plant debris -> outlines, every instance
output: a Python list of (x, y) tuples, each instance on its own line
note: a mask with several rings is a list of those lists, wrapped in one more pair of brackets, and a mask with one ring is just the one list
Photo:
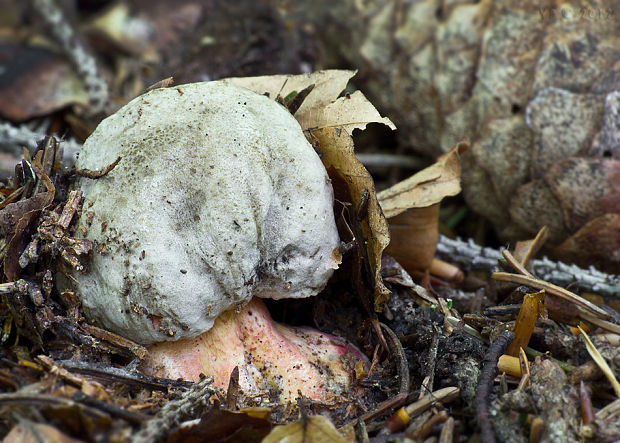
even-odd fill
[[(546, 7), (497, 3), (380, 2), (368, 5), (350, 1), (315, 13), (324, 1), (305, 7), (303, 26), (286, 4), (244, 2), (235, 8), (222, 1), (183, 0), (172, 10), (166, 1), (120, 1), (110, 6), (74, 4), (62, 10), (51, 0), (33, 1), (40, 18), (25, 24), (25, 7), (15, 2), (1, 24), (0, 58), (24, 63), (8, 63), (0, 98), (0, 145), (11, 145), (3, 161), (0, 194), (0, 437), (7, 441), (173, 441), (423, 441), (553, 441), (617, 442), (620, 437), (620, 318), (620, 276), (587, 266), (601, 264), (612, 273), (617, 239), (617, 100), (609, 22), (562, 20)], [(178, 84), (220, 78), (269, 96), (295, 116), (327, 169), (336, 195), (335, 210), (341, 243), (331, 254), (338, 268), (322, 293), (311, 299), (267, 303), (275, 320), (348, 338), (371, 362), (350, 368), (356, 390), (319, 401), (301, 396), (284, 405), (261, 393), (249, 397), (239, 386), (239, 368), (233, 372), (223, 395), (208, 376), (194, 382), (146, 376), (139, 369), (148, 349), (84, 319), (79, 291), (59, 290), (54, 276), (86, 271), (99, 246), (83, 239), (74, 222), (84, 211), (81, 193), (70, 186), (77, 176), (100, 180), (130, 159), (119, 159), (96, 171), (75, 169), (69, 159), (102, 117), (146, 89), (173, 88), (171, 73)], [(415, 253), (410, 246), (394, 258), (388, 248), (395, 218), (411, 211), (413, 222), (427, 227), (422, 265), (412, 268), (405, 264)], [(468, 135), (473, 145), (461, 158), (464, 142), (419, 174), (400, 181), (402, 165), (430, 164), (389, 145), (393, 117), (405, 130), (398, 136), (421, 151), (437, 154)], [(439, 207), (439, 200), (460, 192), (460, 175), (471, 207), (490, 218), (500, 234), (523, 241), (500, 249), (482, 222), (467, 228), (469, 241), (453, 239), (464, 213), (462, 200), (451, 197)], [(292, 75), (264, 75), (274, 72), (305, 72), (322, 57), (311, 34), (356, 49), (345, 54), (360, 71), (328, 70)], [(358, 145), (376, 148), (391, 162), (368, 171), (354, 155)], [(548, 242), (551, 253), (581, 263), (586, 269), (539, 257)], [(352, 78), (381, 108), (381, 114), (362, 93), (347, 85)], [(517, 36), (529, 34), (526, 42), (543, 39), (532, 54)], [(518, 62), (527, 67), (515, 77), (510, 74)], [(453, 268), (444, 273), (437, 257)], [(353, 19), (361, 14), (368, 27)], [(63, 134), (36, 138), (36, 133)], [(460, 53), (464, 65), (453, 65)], [(25, 25), (31, 34), (16, 32)]]

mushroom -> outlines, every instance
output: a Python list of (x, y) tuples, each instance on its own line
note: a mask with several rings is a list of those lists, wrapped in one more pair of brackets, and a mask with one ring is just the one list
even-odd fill
[(261, 299), (304, 298), (321, 292), (337, 265), (335, 257), (339, 241), (333, 210), (333, 193), (327, 172), (293, 116), (282, 106), (264, 96), (224, 82), (204, 82), (154, 90), (138, 97), (101, 123), (83, 145), (76, 167), (100, 170), (120, 156), (123, 160), (105, 177), (95, 180), (79, 178), (76, 185), (85, 195), (77, 230), (94, 243), (94, 253), (88, 272), (74, 272), (64, 281), (79, 293), (85, 316), (109, 330), (149, 347), (149, 357), (142, 363), (141, 370), (154, 375), (197, 381), (201, 373), (213, 376), (215, 385), (225, 389), (234, 368), (238, 366), (240, 387), (247, 393), (274, 388), (283, 400), (293, 399), (299, 392), (316, 399), (348, 390), (351, 365), (366, 358), (346, 341), (308, 328), (294, 328), (274, 323)]

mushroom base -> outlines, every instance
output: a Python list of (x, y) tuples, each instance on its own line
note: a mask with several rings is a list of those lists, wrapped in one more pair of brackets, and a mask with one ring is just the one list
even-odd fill
[(180, 378), (191, 381), (198, 381), (201, 374), (213, 376), (215, 387), (225, 390), (228, 386), (232, 371), (238, 366), (240, 388), (247, 394), (263, 391), (277, 392), (281, 401), (292, 401), (301, 394), (316, 400), (326, 399), (329, 394), (344, 394), (348, 392), (356, 363), (360, 361), (367, 366), (369, 361), (360, 351), (343, 339), (305, 327), (291, 327), (273, 321), (263, 301), (256, 297), (238, 312), (230, 311), (219, 315), (212, 329), (196, 337), (155, 344), (149, 348), (149, 357), (142, 363), (141, 370), (151, 375), (175, 379)]

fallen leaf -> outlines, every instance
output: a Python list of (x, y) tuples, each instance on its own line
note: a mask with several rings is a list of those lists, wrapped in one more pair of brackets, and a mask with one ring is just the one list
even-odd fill
[(211, 441), (242, 442), (260, 442), (271, 430), (270, 412), (269, 408), (248, 408), (238, 411), (230, 411), (218, 409), (213, 409), (208, 412), (198, 421), (192, 421), (173, 430), (168, 437), (168, 443)]
[(7, 241), (6, 253), (4, 259), (4, 273), (10, 281), (18, 280), (21, 270), (19, 260), (20, 256), (27, 244), (30, 233), (34, 228), (34, 224), (38, 219), (41, 210), (47, 207), (52, 203), (55, 193), (55, 189), (48, 176), (43, 172), (41, 162), (43, 151), (38, 151), (37, 155), (33, 161), (32, 166), (38, 178), (46, 186), (46, 191), (34, 195), (25, 200), (8, 205), (0, 211), (0, 226)]
[[(377, 198), (373, 179), (365, 168), (355, 157), (353, 141), (350, 135), (346, 131), (335, 128), (324, 128), (311, 131), (312, 136), (318, 143), (318, 150), (322, 154), (321, 159), (333, 181), (336, 174), (343, 181), (358, 218), (362, 236), (358, 241), (364, 257), (368, 265), (374, 293), (374, 309), (378, 311), (382, 310), (383, 305), (389, 298), (390, 292), (384, 285), (380, 274), (382, 253), (389, 243), (389, 230)], [(367, 194), (366, 213), (362, 214), (363, 194)], [(337, 189), (335, 191), (338, 199)]]
[(348, 440), (343, 437), (334, 426), (329, 419), (323, 416), (317, 415), (315, 416), (305, 417), (296, 422), (281, 426), (276, 427), (263, 439), (263, 443), (347, 443)]
[[(583, 266), (595, 266), (603, 269), (607, 269), (611, 272), (617, 273), (620, 268), (620, 257), (618, 253), (620, 250), (620, 214), (609, 213), (593, 219), (587, 223), (557, 247), (552, 250), (554, 256), (561, 257), (564, 261), (577, 263)], [(587, 251), (587, 255), (583, 254)]]
[(283, 98), (295, 92), (299, 92), (311, 85), (315, 86), (294, 114), (297, 119), (304, 119), (306, 114), (323, 108), (336, 100), (345, 88), (349, 80), (355, 75), (356, 71), (344, 70), (324, 70), (306, 74), (294, 75), (280, 75), (249, 77), (230, 78), (222, 80), (265, 95), (274, 100), (279, 96)]
[(394, 258), (411, 274), (417, 271), (425, 271), (430, 267), (436, 251), (436, 247), (439, 237), (439, 203), (421, 208), (411, 208), (389, 219), (389, 227), (391, 240), (385, 252)]
[(469, 143), (461, 140), (452, 150), (440, 157), (437, 162), (412, 176), (379, 193), (378, 197), (384, 213), (387, 218), (395, 216), (410, 208), (422, 208), (438, 203), (445, 197), (458, 194), (461, 190), (460, 181), (461, 170), (460, 165), (460, 155), (469, 147)]
[(344, 129), (350, 134), (356, 129), (364, 130), (369, 122), (383, 123), (393, 130), (397, 129), (394, 125), (388, 118), (382, 117), (376, 109), (360, 91), (357, 91), (344, 97), (339, 98), (335, 101), (323, 107), (311, 108), (302, 114), (294, 114), (303, 129), (314, 128), (325, 128), (332, 127)]
[(450, 151), (441, 157), (432, 165), (387, 189), (381, 192), (377, 196), (384, 213), (389, 220), (389, 224), (392, 240), (385, 251), (394, 257), (410, 273), (427, 270), (430, 266), (435, 253), (439, 234), (438, 230), (439, 202), (445, 197), (458, 194), (461, 190), (460, 183), (461, 170), (460, 163), (460, 154), (468, 148), (469, 144), (465, 141), (461, 141)]

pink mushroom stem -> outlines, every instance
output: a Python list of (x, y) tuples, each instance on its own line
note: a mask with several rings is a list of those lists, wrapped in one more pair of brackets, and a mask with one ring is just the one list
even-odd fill
[(316, 400), (325, 399), (328, 393), (339, 394), (348, 392), (354, 374), (353, 367), (360, 361), (367, 366), (369, 361), (360, 351), (343, 339), (306, 327), (293, 327), (274, 322), (261, 298), (255, 298), (238, 312), (228, 311), (218, 317), (212, 329), (193, 338), (185, 338), (177, 341), (157, 343), (149, 347), (149, 356), (142, 366), (142, 370), (151, 375), (197, 381), (201, 373), (212, 376), (216, 387), (225, 390), (235, 367), (239, 367), (239, 384), (246, 394), (267, 391), (279, 392), (280, 399), (291, 400), (297, 397), (299, 392), (305, 396)]

